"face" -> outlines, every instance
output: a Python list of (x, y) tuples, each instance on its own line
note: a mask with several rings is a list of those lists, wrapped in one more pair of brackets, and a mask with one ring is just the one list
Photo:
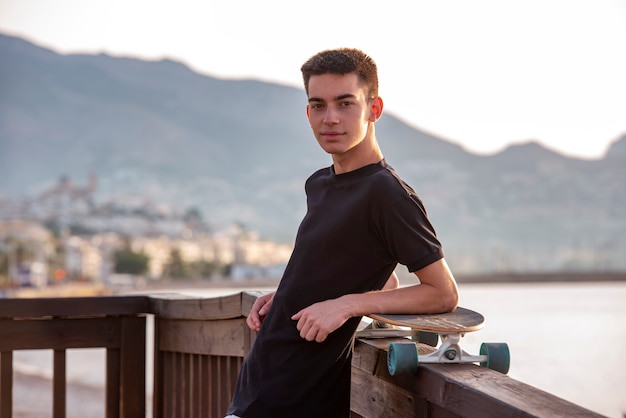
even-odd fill
[(375, 139), (372, 127), (382, 111), (382, 103), (379, 98), (375, 99), (368, 99), (365, 90), (356, 74), (352, 73), (345, 75), (327, 74), (313, 76), (309, 79), (307, 115), (311, 127), (318, 142), (324, 151), (333, 155), (333, 158), (348, 157), (359, 153), (374, 145)]

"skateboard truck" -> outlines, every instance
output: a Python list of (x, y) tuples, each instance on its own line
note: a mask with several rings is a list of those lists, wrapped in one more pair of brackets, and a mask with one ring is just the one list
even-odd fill
[(504, 374), (508, 373), (510, 362), (510, 353), (507, 343), (482, 343), (479, 355), (472, 355), (461, 348), (459, 344), (462, 334), (441, 334), (441, 345), (433, 352), (422, 355), (418, 354), (417, 346), (414, 342), (400, 343), (390, 343), (387, 354), (387, 364), (390, 375), (411, 373), (416, 374), (419, 364), (458, 364), (479, 363), (482, 367), (486, 367)]
[(357, 331), (356, 337), (361, 338), (387, 338), (408, 337), (415, 341), (434, 347), (436, 347), (439, 342), (439, 338), (437, 333), (426, 331), (422, 331), (415, 329), (407, 329), (392, 325), (379, 320), (374, 320), (368, 326)]

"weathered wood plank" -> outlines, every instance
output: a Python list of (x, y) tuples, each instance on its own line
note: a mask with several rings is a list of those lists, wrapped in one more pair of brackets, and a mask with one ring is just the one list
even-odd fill
[[(429, 403), (424, 400), (423, 406), (418, 408), (418, 413), (414, 416), (421, 418), (463, 418), (463, 417), (450, 411), (443, 408), (435, 404)], [(470, 413), (470, 416), (475, 416)]]
[(265, 294), (270, 293), (266, 291), (242, 291), (241, 294), (241, 314), (247, 317), (249, 314), (254, 303), (257, 299)]
[(241, 316), (241, 293), (211, 298), (191, 298), (187, 296), (172, 294), (157, 294), (149, 296), (150, 302), (150, 312), (163, 318), (170, 319), (216, 320), (237, 318)]
[(238, 357), (199, 355), (166, 351), (163, 355), (164, 360), (162, 373), (164, 377), (163, 390), (167, 395), (155, 405), (155, 410), (159, 409), (161, 416), (178, 416), (212, 418), (223, 418), (231, 398), (242, 359)]
[(190, 388), (190, 384), (189, 386), (191, 376), (190, 361), (191, 354), (185, 353), (179, 354), (180, 360), (181, 381), (180, 390), (178, 394), (181, 402), (181, 407), (179, 410), (179, 416), (190, 417), (190, 406), (189, 402)]
[(109, 315), (130, 315), (148, 312), (148, 298), (144, 296), (98, 296), (92, 297), (50, 298), (29, 298), (3, 299), (0, 305), (0, 318), (29, 318), (83, 316), (93, 317)]
[(211, 356), (204, 356), (204, 354), (201, 358), (201, 363), (200, 370), (202, 378), (203, 385), (202, 392), (203, 390), (202, 403), (202, 412), (201, 417), (206, 417), (210, 416), (211, 406), (211, 396), (209, 395), (211, 386), (211, 376), (210, 372), (211, 362)]
[(13, 392), (13, 355), (12, 351), (0, 351), (0, 418), (12, 418)]
[(229, 405), (234, 391), (239, 370), (240, 370), (243, 358), (239, 357), (228, 357), (230, 356), (221, 357), (211, 356), (211, 368), (212, 382), (209, 391), (211, 394), (211, 400), (212, 408), (209, 417), (214, 418), (220, 418), (224, 416)]
[(161, 403), (162, 407), (158, 409), (162, 412), (159, 415), (163, 417), (172, 417), (177, 416), (175, 412), (176, 404), (176, 394), (175, 390), (176, 376), (176, 353), (170, 352), (162, 352), (163, 361), (162, 362), (162, 392), (164, 395), (159, 399), (156, 400)]
[(366, 418), (409, 417), (415, 416), (415, 396), (409, 391), (396, 387), (392, 383), (383, 381), (375, 376), (357, 368), (352, 368), (352, 375), (351, 402), (351, 410)]
[(190, 418), (202, 418), (204, 415), (202, 411), (203, 384), (202, 379), (202, 359), (204, 356), (195, 354), (191, 354), (191, 365), (190, 369), (191, 375), (190, 381), (191, 385), (190, 395), (192, 408), (190, 415)]
[[(353, 383), (351, 397), (351, 407), (353, 411), (364, 418), (394, 416), (427, 418), (432, 409), (426, 401), (414, 395), (411, 391), (397, 387), (391, 382), (380, 379), (379, 374), (387, 374), (386, 349), (391, 342), (406, 342), (405, 338), (388, 338), (384, 339), (370, 339), (358, 340), (358, 343), (373, 347), (374, 351), (369, 350), (365, 356), (361, 350), (355, 351), (352, 363), (352, 371)], [(418, 347), (419, 354), (424, 354), (434, 351), (434, 348), (420, 343)], [(385, 415), (391, 411), (396, 411), (400, 415)], [(373, 396), (368, 396), (371, 390)]]
[[(536, 388), (513, 379), (508, 376), (488, 369), (473, 365), (454, 365), (450, 368), (445, 365), (424, 365), (422, 371), (423, 377), (417, 380), (416, 391), (424, 393), (438, 405), (446, 409), (461, 415), (470, 407), (475, 416), (491, 416), (496, 417), (514, 416), (543, 417), (547, 418), (558, 417), (601, 417), (603, 416)], [(435, 391), (427, 382), (431, 380), (439, 380), (444, 390)]]
[(119, 325), (115, 317), (103, 317), (101, 318), (92, 318), (52, 319), (16, 320), (4, 319), (0, 320), (0, 350), (5, 351), (29, 349), (58, 349), (81, 348), (94, 348), (98, 347), (109, 348), (119, 347), (120, 342), (119, 333)]
[(356, 340), (353, 367), (373, 375), (376, 379), (376, 385), (390, 383), (417, 396), (450, 413), (463, 417), (600, 417), (602, 416), (567, 401), (494, 371), (474, 365), (421, 365), (416, 376), (390, 376), (386, 367), (384, 350), (362, 341)]
[(159, 346), (161, 350), (188, 353), (223, 356), (244, 356), (244, 333), (245, 321), (240, 318), (218, 321), (206, 321), (167, 319), (160, 319)]

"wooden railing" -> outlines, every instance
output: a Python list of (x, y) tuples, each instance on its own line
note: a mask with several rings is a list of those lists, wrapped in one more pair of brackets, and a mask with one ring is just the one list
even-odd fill
[(245, 292), (240, 294), (210, 299), (190, 299), (177, 296), (161, 296), (157, 298), (151, 298), (151, 312), (155, 313), (155, 359), (154, 418), (178, 417), (203, 418), (208, 417), (223, 418), (234, 390), (237, 377), (243, 359), (249, 350), (255, 336), (245, 323), (245, 317), (259, 294)]
[[(12, 417), (13, 351), (29, 349), (53, 349), (53, 418), (61, 418), (66, 416), (66, 349), (98, 347), (106, 349), (105, 417), (146, 417), (145, 367), (146, 337), (146, 314), (154, 315), (154, 356), (153, 417), (158, 418), (222, 418), (229, 402), (240, 366), (255, 337), (245, 324), (245, 318), (259, 293), (243, 292), (239, 294), (215, 298), (194, 298), (177, 295), (134, 296), (52, 299), (0, 299), (0, 418)], [(386, 343), (357, 339), (353, 361), (351, 406), (353, 417), (589, 417), (599, 415), (559, 398), (493, 371), (472, 365), (423, 365), (416, 376), (390, 376), (386, 369), (385, 354)]]
[(77, 348), (106, 348), (106, 398), (105, 405), (107, 417), (145, 417), (145, 367), (146, 323), (144, 314), (148, 311), (148, 299), (144, 297), (98, 297), (94, 298), (21, 299), (0, 299), (0, 418), (12, 417), (13, 371), (13, 352), (17, 350), (44, 349), (53, 349), (53, 394), (52, 417), (59, 418), (66, 416), (66, 350)]

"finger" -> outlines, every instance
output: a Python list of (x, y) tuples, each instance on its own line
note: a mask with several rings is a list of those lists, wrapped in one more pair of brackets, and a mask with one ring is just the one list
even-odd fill
[(267, 314), (271, 305), (270, 303), (265, 303), (264, 305), (260, 307), (259, 311), (259, 315), (264, 316)]
[(294, 320), (299, 321), (303, 314), (303, 312), (302, 310), (292, 316), (291, 319)]
[(308, 341), (314, 342), (313, 341), (320, 343), (326, 340), (328, 333), (318, 327), (311, 327), (307, 333), (306, 332), (306, 337), (302, 336)]
[(258, 331), (260, 327), (260, 322), (256, 316), (257, 315), (250, 315), (246, 320), (246, 322), (250, 329), (255, 330), (253, 331)]
[(307, 327), (307, 329), (302, 331), (301, 332), (301, 337), (308, 341), (314, 341), (317, 336), (317, 330), (311, 327)]
[(315, 339), (316, 342), (320, 343), (326, 340), (328, 334), (321, 331), (318, 331), (318, 332)]
[(253, 305), (252, 311), (257, 312), (261, 310), (266, 303), (264, 299), (257, 299)]
[(301, 317), (302, 318), (299, 318), (296, 324), (297, 331), (298, 330), (301, 334), (303, 338), (309, 330), (311, 328), (310, 327), (307, 323), (306, 319)]
[(296, 325), (297, 329), (300, 333), (301, 338), (306, 339), (308, 342), (315, 338), (315, 332), (313, 328), (313, 324), (304, 317), (300, 317)]
[(256, 310), (252, 310), (249, 315), (247, 322), (252, 325), (251, 328), (258, 331), (263, 321), (263, 316), (258, 314), (260, 313)]

